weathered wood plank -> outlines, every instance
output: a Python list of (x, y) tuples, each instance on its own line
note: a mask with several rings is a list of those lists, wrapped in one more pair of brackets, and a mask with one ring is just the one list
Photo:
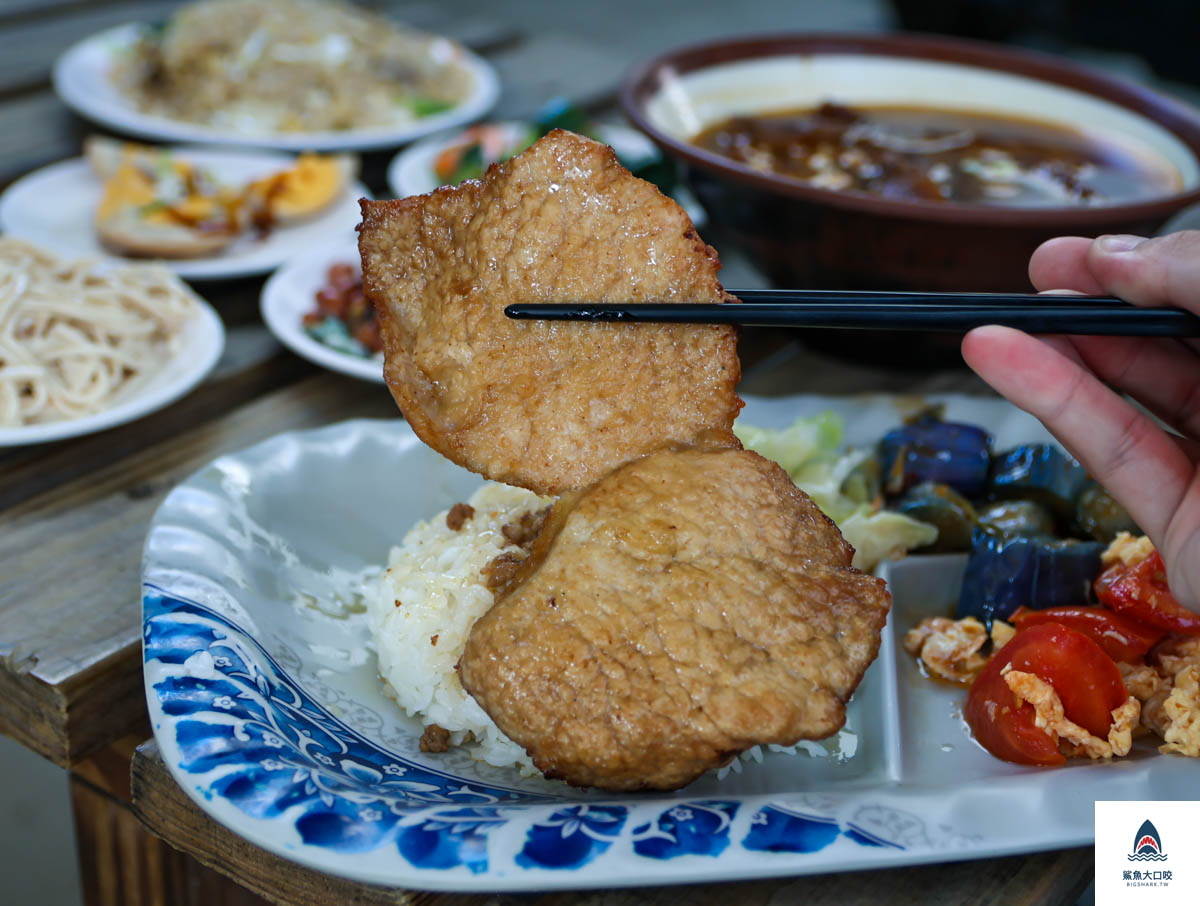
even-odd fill
[[(5, 580), (0, 589), (0, 727), (56, 763), (68, 766), (132, 727), (142, 716), (139, 579), (141, 546), (151, 514), (171, 487), (212, 458), (281, 432), (361, 416), (394, 417), (395, 405), (381, 387), (322, 372), (271, 393), (260, 375), (243, 397), (236, 382), (215, 382), (200, 390), (201, 403), (168, 410), (147, 424), (114, 429), (112, 439), (93, 440), (89, 471), (75, 469), (70, 449), (50, 454), (50, 466), (68, 474), (8, 508), (0, 538), (0, 563), (4, 563)], [(28, 470), (17, 476), (28, 483), (36, 480)]]
[(74, 778), (84, 781), (94, 789), (129, 806), (132, 800), (131, 781), (131, 765), (133, 756), (137, 748), (151, 732), (147, 718), (144, 732), (136, 732), (128, 734), (112, 741), (72, 768), (70, 773)]
[(363, 884), (315, 872), (261, 850), (212, 820), (192, 802), (170, 776), (152, 740), (137, 749), (132, 763), (133, 810), (153, 833), (269, 900), (288, 906), (316, 906), (333, 902), (369, 904), (424, 904), (428, 906), (548, 906), (664, 906), (683, 902), (697, 906), (721, 906), (728, 904), (806, 903), (810, 906), (853, 906), (886, 902), (891, 906), (976, 906), (1000, 902), (1025, 906), (1058, 906), (1075, 901), (1089, 881), (1093, 868), (1092, 848), (900, 869), (705, 885), (576, 892), (470, 895), (408, 891)]
[[(228, 331), (226, 350), (211, 376), (190, 394), (165, 409), (130, 424), (93, 434), (44, 445), (7, 450), (0, 454), (0, 465), (5, 479), (0, 485), (0, 512), (10, 519), (21, 515), (28, 501), (41, 500), (30, 505), (45, 515), (46, 500), (39, 495), (92, 472), (99, 462), (115, 461), (154, 444), (190, 430), (194, 426), (223, 416), (227, 411), (307, 376), (324, 373), (284, 350), (261, 327)], [(129, 490), (134, 498), (148, 494), (147, 486), (135, 486)]]
[(0, 189), (28, 172), (55, 161), (76, 156), (80, 153), (81, 143), (89, 128), (69, 111), (48, 88), (26, 96), (0, 101), (0, 171)]
[(265, 901), (227, 878), (201, 865), (148, 832), (127, 805), (79, 777), (71, 776), (71, 793), (84, 902), (88, 906), (253, 906), (261, 906)]

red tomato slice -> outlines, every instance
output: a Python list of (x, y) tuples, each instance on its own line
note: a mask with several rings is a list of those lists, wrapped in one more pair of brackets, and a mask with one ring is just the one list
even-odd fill
[(1008, 687), (1000, 673), (1000, 665), (992, 669), (998, 658), (993, 658), (975, 679), (969, 692), (964, 715), (977, 741), (992, 755), (1003, 760), (1020, 764), (1055, 766), (1065, 764), (1065, 759), (1058, 749), (1056, 740), (1034, 724), (1035, 712), (1032, 706), (1018, 700)]
[(1141, 664), (1147, 651), (1167, 634), (1165, 630), (1145, 624), (1126, 615), (1099, 606), (1063, 606), (1034, 611), (1021, 607), (1009, 619), (1019, 629), (1051, 622), (1058, 623), (1080, 632), (1093, 640), (1115, 661)]
[(1114, 611), (1149, 625), (1173, 632), (1200, 636), (1200, 615), (1182, 606), (1174, 597), (1167, 586), (1165, 568), (1159, 552), (1155, 551), (1147, 558), (1129, 567), (1119, 564), (1112, 566), (1097, 579), (1094, 587), (1098, 599)]
[(1010, 663), (1013, 670), (1032, 673), (1052, 685), (1063, 704), (1065, 716), (1100, 738), (1106, 738), (1112, 722), (1111, 712), (1129, 697), (1113, 659), (1086, 635), (1057, 623), (1042, 623), (1019, 631), (985, 666), (971, 687), (964, 714), (979, 743), (994, 755), (1005, 760), (1026, 764), (1057, 765), (1065, 762), (1054, 740), (1034, 724), (1034, 710), (1028, 703), (1019, 703), (1005, 682), (1001, 671)]

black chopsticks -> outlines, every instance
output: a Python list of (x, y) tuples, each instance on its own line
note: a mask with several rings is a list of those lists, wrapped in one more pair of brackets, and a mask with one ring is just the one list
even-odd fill
[(1200, 337), (1200, 318), (1183, 310), (1163, 308), (1139, 308), (1112, 297), (1061, 295), (793, 290), (730, 290), (744, 304), (597, 304), (585, 303), (513, 304), (504, 309), (509, 318), (528, 319), (677, 323), (717, 323), (764, 326), (939, 331), (960, 332), (988, 324), (1006, 325), (1037, 334), (1068, 334)]

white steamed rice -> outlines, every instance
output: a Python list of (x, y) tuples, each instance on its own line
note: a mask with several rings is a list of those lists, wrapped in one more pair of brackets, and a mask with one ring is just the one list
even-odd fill
[(391, 549), (388, 568), (367, 594), (368, 613), (377, 649), (380, 673), (387, 689), (407, 714), (450, 731), (450, 743), (458, 745), (471, 734), (473, 741), (466, 743), (474, 757), (496, 766), (513, 765), (537, 773), (523, 749), (505, 736), (461, 685), (455, 667), (463, 651), (470, 628), (492, 605), (493, 597), (480, 571), (506, 548), (516, 549), (500, 532), (503, 526), (553, 502), (528, 490), (487, 482), (467, 502), (476, 512), (457, 532), (446, 525), (447, 510), (411, 528), (400, 547)]
[[(465, 745), (474, 757), (497, 767), (515, 766), (525, 774), (538, 774), (524, 750), (506, 736), (461, 685), (455, 668), (474, 622), (493, 605), (493, 593), (486, 587), (481, 570), (505, 549), (517, 549), (502, 535), (501, 527), (553, 502), (530, 491), (489, 481), (466, 501), (476, 512), (457, 532), (446, 525), (447, 510), (415, 525), (389, 556), (389, 567), (366, 592), (367, 609), (385, 689), (407, 713), (427, 726), (435, 724), (450, 732), (450, 744)], [(857, 741), (854, 732), (846, 728), (826, 743), (802, 741), (794, 747), (768, 746), (771, 751), (841, 759), (853, 756)], [(762, 747), (754, 746), (718, 772), (719, 779), (742, 770), (742, 762), (762, 762)]]

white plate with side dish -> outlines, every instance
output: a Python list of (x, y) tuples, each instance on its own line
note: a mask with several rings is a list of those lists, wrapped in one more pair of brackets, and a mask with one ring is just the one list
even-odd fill
[[(1120, 763), (1072, 763), (1058, 770), (1023, 767), (995, 760), (972, 740), (961, 717), (965, 690), (932, 683), (899, 648), (898, 637), (925, 615), (945, 615), (957, 599), (964, 557), (914, 556), (882, 566), (895, 601), (880, 653), (848, 707), (848, 722), (836, 745), (808, 744), (797, 754), (771, 752), (669, 794), (599, 794), (477, 763), (459, 749), (434, 755), (419, 751), (420, 728), (383, 693), (359, 589), (413, 524), (467, 498), (482, 482), (423, 445), (400, 419), (348, 422), (313, 431), (288, 433), (211, 463), (170, 493), (151, 523), (143, 560), (145, 684), (159, 750), (174, 777), (204, 812), (259, 846), (313, 868), (366, 882), (439, 890), (490, 891), (685, 883), (844, 871), (986, 857), (1083, 845), (1093, 840), (1093, 800), (1194, 798), (1197, 764), (1141, 744)], [(749, 400), (741, 419), (764, 427), (785, 427), (797, 417), (832, 410), (844, 416), (849, 444), (872, 444), (920, 400), (883, 397), (799, 397)], [(942, 397), (946, 418), (985, 426), (1002, 446), (1047, 441), (1041, 424), (996, 398)]]
[[(116, 255), (102, 246), (93, 220), (105, 186), (83, 157), (50, 164), (17, 180), (0, 195), (0, 231), (34, 242), (67, 257), (107, 257), (125, 261), (137, 260)], [(274, 227), (265, 235), (244, 234), (224, 250), (205, 257), (166, 259), (162, 263), (183, 278), (190, 280), (232, 279), (265, 274), (297, 254), (324, 244), (330, 235), (343, 235), (356, 226), (360, 218), (358, 200), (370, 194), (361, 183), (351, 180), (333, 202), (306, 220)], [(212, 174), (220, 183), (237, 186), (289, 167), (296, 159), (291, 155), (273, 152), (188, 147), (173, 150), (174, 156)]]
[(281, 267), (266, 281), (261, 294), (260, 307), (263, 320), (278, 340), (298, 355), (331, 370), (364, 380), (384, 383), (382, 354), (373, 355), (351, 351), (325, 343), (306, 330), (303, 320), (305, 315), (316, 310), (316, 295), (326, 284), (330, 266), (337, 264), (350, 264), (356, 271), (360, 270), (360, 259), (356, 240), (349, 238), (329, 245), (321, 250), (295, 258)]
[(133, 421), (165, 407), (186, 395), (200, 383), (216, 365), (224, 349), (225, 335), (221, 319), (208, 303), (196, 296), (193, 316), (184, 324), (172, 341), (172, 354), (161, 369), (131, 392), (117, 395), (108, 406), (93, 414), (72, 418), (0, 428), (0, 447), (39, 444), (90, 434)]
[(124, 133), (157, 141), (241, 145), (292, 151), (376, 150), (397, 147), (420, 137), (477, 119), (488, 112), (499, 97), (499, 81), (493, 68), (481, 58), (447, 39), (439, 39), (444, 53), (451, 54), (469, 77), (470, 90), (456, 105), (447, 110), (404, 120), (399, 118), (394, 125), (308, 132), (258, 131), (247, 128), (221, 128), (145, 112), (113, 82), (113, 72), (122, 57), (130, 53), (148, 25), (134, 23), (108, 29), (83, 40), (68, 49), (56, 62), (53, 74), (54, 87), (60, 98), (80, 115)]

